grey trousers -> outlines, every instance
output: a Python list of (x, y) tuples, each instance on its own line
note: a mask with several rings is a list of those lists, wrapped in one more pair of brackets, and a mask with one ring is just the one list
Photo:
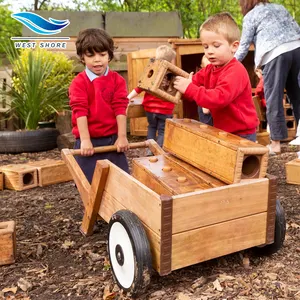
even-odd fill
[(298, 125), (300, 114), (300, 87), (298, 83), (298, 75), (300, 71), (300, 47), (291, 51), (282, 54), (263, 66), (264, 89), (267, 106), (266, 115), (267, 113), (267, 120), (270, 126), (271, 140), (282, 140), (287, 138), (287, 128), (284, 114), (283, 101), (284, 89), (285, 89), (292, 105), (295, 119)]

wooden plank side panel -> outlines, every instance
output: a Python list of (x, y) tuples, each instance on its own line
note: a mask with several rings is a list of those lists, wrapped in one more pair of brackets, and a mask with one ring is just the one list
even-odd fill
[(259, 245), (264, 244), (266, 240), (266, 231), (267, 213), (263, 213), (254, 215), (197, 229), (173, 235), (172, 244), (172, 270), (174, 270), (232, 253)]
[(166, 133), (163, 148), (168, 152), (195, 166), (211, 175), (216, 177), (227, 183), (233, 182), (234, 178), (235, 165), (237, 152), (233, 150), (209, 140), (191, 132), (187, 133), (187, 131), (182, 128), (178, 127), (175, 128), (170, 122), (166, 122)]
[[(99, 211), (99, 215), (108, 223), (109, 223), (111, 216), (116, 212), (120, 210), (127, 209), (124, 205), (123, 205), (111, 195), (105, 191), (102, 198), (101, 205)], [(153, 268), (159, 272), (160, 272), (160, 237), (160, 236), (152, 231), (146, 224), (142, 222), (148, 238), (150, 244), (152, 256), (152, 260)]]
[[(158, 194), (157, 194), (147, 187), (112, 163), (108, 161), (110, 169), (104, 191), (114, 198), (118, 200), (125, 208), (130, 210), (138, 216), (140, 220), (144, 223), (157, 234), (160, 235), (161, 227), (161, 201)], [(101, 212), (101, 206), (100, 208), (100, 214)]]
[(268, 195), (269, 179), (263, 178), (240, 183), (187, 194), (181, 195), (173, 196), (173, 234), (191, 230), (198, 228), (247, 216), (267, 211), (268, 205)]

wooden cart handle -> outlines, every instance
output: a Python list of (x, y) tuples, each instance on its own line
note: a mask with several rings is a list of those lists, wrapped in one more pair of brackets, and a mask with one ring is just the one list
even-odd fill
[[(110, 146), (106, 146), (96, 147), (94, 149), (94, 153), (101, 153), (117, 151), (117, 146), (115, 145), (108, 145)], [(130, 143), (129, 142), (128, 149), (145, 148), (149, 146), (149, 142), (147, 141), (142, 142)], [(81, 150), (79, 149), (70, 149), (71, 154), (74, 155), (79, 155), (81, 154)]]

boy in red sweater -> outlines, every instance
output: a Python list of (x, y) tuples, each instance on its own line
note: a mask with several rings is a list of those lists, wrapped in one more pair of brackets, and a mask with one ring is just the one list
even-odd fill
[[(82, 62), (85, 66), (85, 70), (77, 75), (72, 82), (69, 89), (70, 105), (72, 112), (72, 132), (76, 138), (74, 149), (81, 149), (81, 156), (76, 156), (75, 158), (89, 181), (91, 183), (95, 167), (96, 160), (107, 159), (114, 163), (125, 171), (129, 173), (127, 160), (124, 153), (128, 148), (128, 142), (126, 134), (126, 109), (128, 104), (126, 82), (118, 73), (110, 70), (107, 63), (112, 60), (113, 56), (114, 44), (112, 38), (102, 29), (91, 28), (80, 31), (76, 43), (77, 54)], [(94, 155), (94, 147), (108, 145), (117, 145), (117, 152), (99, 153)]]
[[(156, 140), (158, 144), (162, 147), (163, 146), (165, 126), (165, 122), (167, 118), (172, 118), (173, 116), (174, 104), (170, 102), (162, 100), (146, 92), (142, 103), (147, 116), (148, 126), (147, 139), (152, 139)], [(163, 59), (175, 64), (176, 52), (170, 47), (166, 45), (161, 45), (156, 50), (156, 59)], [(129, 100), (136, 96), (144, 90), (137, 87), (127, 96)], [(163, 87), (168, 89), (170, 83), (166, 77), (163, 81)], [(148, 155), (152, 155), (149, 152)], [(156, 132), (157, 134), (157, 140), (156, 137)], [(174, 89), (175, 93), (177, 91)]]
[(177, 76), (174, 83), (174, 87), (181, 92), (186, 100), (195, 101), (198, 105), (209, 109), (213, 118), (214, 126), (218, 128), (255, 142), (256, 140), (256, 128), (259, 123), (254, 104), (252, 100), (252, 93), (250, 81), (248, 74), (244, 66), (234, 58), (234, 54), (237, 50), (239, 44), (240, 32), (236, 23), (229, 13), (219, 13), (208, 18), (200, 27), (200, 38), (204, 48), (204, 52), (210, 63), (207, 67), (201, 70), (189, 79)]

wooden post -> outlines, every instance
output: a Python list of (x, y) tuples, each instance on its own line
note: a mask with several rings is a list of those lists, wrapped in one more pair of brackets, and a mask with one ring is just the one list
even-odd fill
[(89, 199), (85, 208), (85, 212), (82, 223), (81, 228), (81, 232), (86, 236), (90, 236), (93, 232), (93, 227), (97, 218), (97, 214), (98, 214), (103, 194), (104, 189), (108, 175), (109, 171), (109, 164), (104, 161), (97, 161), (93, 177), (90, 191), (89, 195)]

